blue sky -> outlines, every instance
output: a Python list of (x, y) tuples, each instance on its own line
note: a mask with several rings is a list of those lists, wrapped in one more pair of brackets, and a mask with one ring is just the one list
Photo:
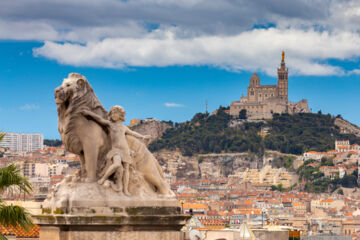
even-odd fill
[[(98, 1), (66, 1), (25, 0), (15, 1), (5, 0), (0, 2), (0, 83), (2, 87), (0, 98), (0, 130), (14, 132), (41, 132), (47, 138), (58, 138), (56, 106), (54, 102), (53, 91), (70, 72), (77, 72), (86, 76), (106, 109), (116, 104), (124, 106), (127, 113), (127, 119), (152, 117), (179, 122), (190, 119), (196, 112), (205, 112), (205, 100), (208, 100), (210, 112), (220, 105), (226, 106), (246, 92), (250, 76), (256, 71), (264, 84), (276, 84), (276, 67), (280, 64), (282, 50), (286, 50), (286, 62), (289, 69), (289, 99), (294, 102), (306, 98), (313, 112), (321, 111), (335, 115), (340, 114), (348, 120), (360, 126), (360, 114), (357, 106), (360, 101), (359, 59), (360, 55), (359, 15), (360, 5), (357, 1), (322, 1), (312, 4), (305, 0), (295, 0), (290, 4), (283, 0), (253, 1), (221, 1), (185, 0), (171, 1), (153, 0), (149, 1), (137, 0), (126, 1), (106, 0), (99, 5)], [(73, 11), (80, 8), (84, 11)]]

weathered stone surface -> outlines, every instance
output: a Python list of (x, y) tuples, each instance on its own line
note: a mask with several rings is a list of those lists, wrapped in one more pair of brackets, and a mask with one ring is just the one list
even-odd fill
[(334, 124), (340, 128), (341, 133), (346, 134), (353, 134), (357, 136), (358, 137), (360, 137), (360, 128), (357, 126), (347, 121), (340, 118), (336, 118)]
[(184, 240), (184, 233), (177, 231), (163, 231), (159, 232), (153, 231), (133, 231), (129, 232), (109, 231), (105, 232), (101, 231), (62, 231), (58, 233), (56, 231), (48, 230), (47, 231), (47, 227), (42, 227), (40, 234), (40, 240), (88, 240), (92, 239), (111, 240), (125, 239), (138, 240)]
[(155, 140), (159, 139), (167, 129), (171, 128), (172, 126), (165, 122), (163, 122), (153, 119), (149, 119), (151, 120), (143, 120), (141, 123), (131, 127), (131, 129), (141, 134), (146, 135), (150, 135), (151, 137), (149, 143), (153, 142)]
[(289, 239), (289, 231), (287, 230), (276, 230), (258, 229), (252, 229), (253, 232), (256, 238), (256, 239), (263, 240), (275, 239), (278, 240), (285, 240)]
[(153, 153), (156, 158), (158, 159), (160, 164), (162, 165), (163, 169), (165, 169), (174, 176), (175, 176), (179, 179), (184, 178), (190, 179), (199, 178), (200, 174), (197, 156), (183, 156), (181, 152), (177, 151), (159, 151), (161, 152), (157, 152)]
[(134, 202), (145, 199), (151, 201), (158, 199), (161, 207), (161, 199), (175, 199), (175, 195), (166, 181), (160, 165), (142, 141), (148, 137), (132, 131), (121, 123), (125, 120), (125, 110), (119, 106), (113, 106), (109, 114), (105, 110), (96, 96), (92, 88), (85, 77), (76, 73), (71, 73), (55, 91), (55, 99), (58, 110), (58, 128), (66, 149), (80, 156), (82, 168), (78, 173), (72, 176), (67, 176), (61, 183), (56, 186), (44, 205), (53, 212), (58, 211), (70, 213), (75, 208), (81, 209), (89, 206), (102, 208), (107, 206), (116, 207), (123, 206), (123, 202), (129, 201)]
[[(35, 222), (41, 226), (56, 226), (62, 229), (73, 229), (77, 230), (82, 229), (93, 229), (99, 231), (101, 230), (106, 231), (116, 229), (120, 231), (128, 231), (131, 229), (135, 231), (146, 230), (180, 230), (181, 228), (186, 222), (189, 217), (177, 214), (172, 214), (170, 210), (168, 215), (164, 214), (144, 215), (119, 216), (99, 215), (88, 216), (78, 215), (40, 215), (34, 216)], [(169, 211), (169, 208), (165, 208), (162, 213)], [(102, 225), (102, 229), (98, 227)]]
[(153, 153), (154, 155), (165, 170), (178, 179), (187, 179), (210, 178), (226, 177), (235, 173), (235, 172), (242, 171), (248, 168), (261, 168), (263, 164), (263, 160), (262, 157), (255, 154), (245, 153), (231, 153), (209, 154), (196, 154), (192, 156), (183, 156), (179, 151), (160, 151)]
[[(146, 137), (130, 130), (121, 123), (125, 120), (125, 112), (121, 106), (114, 106), (110, 112), (110, 121), (106, 111), (102, 106), (85, 77), (79, 74), (70, 74), (60, 87), (55, 90), (55, 97), (58, 108), (59, 122), (59, 132), (67, 150), (80, 156), (82, 167), (81, 171), (71, 176), (66, 176), (64, 180), (55, 186), (51, 194), (45, 202), (42, 215), (33, 216), (34, 222), (41, 226), (40, 235), (40, 240), (79, 240), (100, 239), (104, 240), (119, 239), (130, 239), (183, 240), (180, 230), (185, 224), (189, 217), (182, 215), (180, 206), (169, 186), (166, 182), (162, 169), (155, 158), (140, 139), (146, 139)], [(128, 182), (123, 188), (119, 188), (121, 181)]]
[(296, 102), (288, 102), (288, 112), (289, 114), (304, 113), (310, 113), (310, 110), (308, 106), (308, 101), (305, 99), (300, 100), (302, 101)]
[[(60, 185), (56, 193), (63, 197), (64, 201), (59, 201), (55, 198), (48, 200), (44, 203), (44, 213), (73, 214), (85, 214), (83, 215), (91, 214), (110, 214), (123, 212), (123, 207), (141, 207), (145, 206), (154, 207), (179, 207), (179, 203), (176, 199), (166, 198), (161, 199), (150, 191), (146, 194), (146, 189), (135, 189), (139, 195), (136, 195), (129, 197), (123, 194), (119, 194), (110, 188), (104, 188), (96, 183), (71, 183), (73, 184), (69, 187), (65, 184)], [(137, 200), (133, 201), (135, 196), (137, 196)], [(131, 186), (131, 191), (132, 189), (136, 187), (136, 186)]]
[(179, 232), (189, 218), (189, 216), (179, 215), (179, 209), (175, 208), (164, 207), (150, 210), (150, 208), (143, 208), (133, 209), (129, 212), (135, 211), (137, 213), (153, 213), (150, 215), (145, 215), (115, 216), (97, 215), (89, 216), (65, 215), (46, 215), (34, 216), (36, 223), (40, 225), (40, 240), (45, 240), (54, 239), (58, 240), (83, 239), (143, 239), (161, 239), (168, 240), (176, 239), (183, 240), (183, 233)]

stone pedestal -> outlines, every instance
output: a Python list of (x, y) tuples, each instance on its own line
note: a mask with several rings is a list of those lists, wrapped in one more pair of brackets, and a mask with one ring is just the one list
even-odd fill
[(136, 240), (151, 239), (158, 240), (184, 240), (184, 234), (180, 230), (186, 223), (190, 216), (182, 215), (180, 207), (158, 207), (152, 206), (138, 207), (127, 207), (112, 209), (113, 215), (87, 214), (81, 215), (59, 214), (46, 214), (34, 216), (35, 223), (40, 225), (40, 240), (90, 240), (94, 239), (107, 240), (129, 239)]

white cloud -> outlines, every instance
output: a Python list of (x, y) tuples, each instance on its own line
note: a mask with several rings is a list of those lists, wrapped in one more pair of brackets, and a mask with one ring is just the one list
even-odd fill
[[(130, 66), (210, 65), (234, 71), (261, 71), (274, 76), (281, 50), (286, 51), (288, 65), (292, 74), (305, 75), (338, 75), (349, 74), (339, 66), (328, 63), (329, 59), (347, 60), (360, 57), (359, 45), (360, 33), (360, 2), (356, 0), (259, 0), (255, 1), (241, 0), (223, 0), (219, 1), (197, 0), (133, 0), (129, 1), (109, 0), (98, 1), (94, 0), (1, 0), (0, 5), (0, 39), (33, 40), (44, 42), (44, 46), (33, 51), (35, 55), (55, 60), (63, 64), (78, 66), (88, 66), (112, 68), (123, 68)], [(270, 25), (275, 28), (255, 29)]]
[(175, 108), (173, 107), (184, 107), (184, 105), (183, 104), (173, 103), (167, 103), (169, 102), (163, 104), (167, 107)]
[(40, 108), (39, 105), (33, 104), (26, 104), (22, 106), (18, 109), (26, 111), (37, 110)]
[(0, 5), (0, 39), (37, 40), (74, 41), (84, 43), (112, 37), (126, 37), (143, 36), (154, 28), (168, 28), (176, 25), (180, 30), (179, 34), (184, 37), (210, 35), (236, 35), (255, 26), (267, 25), (270, 23), (283, 28), (292, 27), (311, 27), (315, 25), (329, 29), (344, 29), (347, 25), (352, 27), (348, 29), (359, 30), (357, 9), (360, 5), (356, 0), (351, 1), (335, 0), (259, 0), (255, 1), (241, 0), (234, 1), (230, 0), (213, 1), (203, 0), (133, 0), (129, 1), (107, 0), (100, 1), (90, 0), (55, 0), (51, 1), (45, 0), (1, 0)]
[(51, 26), (46, 23), (39, 22), (35, 21), (24, 21), (19, 22), (9, 21), (5, 21), (0, 19), (0, 39), (24, 40), (41, 40), (39, 41), (48, 40), (59, 40), (60, 36), (58, 32)]
[(360, 75), (360, 69), (354, 69), (350, 71), (349, 70), (348, 75)]
[(34, 49), (34, 54), (58, 61), (63, 64), (79, 66), (97, 66), (109, 68), (123, 68), (127, 66), (155, 66), (160, 67), (176, 65), (211, 65), (237, 71), (247, 70), (252, 71), (262, 71), (270, 75), (276, 75), (275, 69), (279, 64), (281, 51), (285, 49), (287, 58), (286, 62), (291, 70), (291, 74), (310, 75), (344, 75), (344, 70), (339, 67), (328, 64), (326, 59), (346, 59), (360, 56), (360, 37), (357, 33), (339, 32), (334, 33), (328, 32), (319, 32), (312, 30), (287, 29), (281, 30), (274, 28), (269, 29), (255, 29), (233, 36), (206, 36), (182, 39), (176, 37), (172, 31), (158, 31), (157, 35), (150, 34), (143, 38), (110, 38), (97, 42), (91, 42), (85, 45), (73, 43), (58, 43), (47, 41), (44, 46)]

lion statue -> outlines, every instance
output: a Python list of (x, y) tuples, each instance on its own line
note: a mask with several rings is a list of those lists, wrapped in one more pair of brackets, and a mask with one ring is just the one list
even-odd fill
[(97, 180), (98, 168), (105, 160), (104, 153), (108, 151), (111, 143), (110, 143), (106, 133), (99, 125), (83, 116), (80, 112), (83, 109), (89, 110), (98, 114), (104, 117), (107, 117), (107, 111), (105, 110), (96, 96), (92, 88), (85, 77), (76, 73), (72, 73), (63, 81), (62, 85), (55, 89), (55, 101), (57, 105), (58, 117), (58, 129), (62, 140), (67, 150), (80, 156), (82, 168), (81, 177), (85, 177), (87, 182), (93, 182)]
[[(81, 164), (80, 179), (86, 182), (95, 182), (100, 178), (103, 171), (106, 166), (106, 155), (111, 148), (111, 141), (106, 128), (103, 128), (91, 118), (80, 113), (84, 110), (91, 111), (106, 119), (108, 118), (107, 112), (101, 104), (90, 85), (85, 77), (80, 74), (74, 73), (70, 73), (60, 86), (55, 89), (55, 101), (57, 105), (58, 117), (58, 129), (66, 149), (71, 152), (80, 156)], [(128, 136), (127, 140), (130, 148), (133, 153), (134, 168), (152, 188), (158, 195), (174, 196), (162, 173), (162, 170), (155, 158), (147, 148), (145, 144), (135, 138)]]

